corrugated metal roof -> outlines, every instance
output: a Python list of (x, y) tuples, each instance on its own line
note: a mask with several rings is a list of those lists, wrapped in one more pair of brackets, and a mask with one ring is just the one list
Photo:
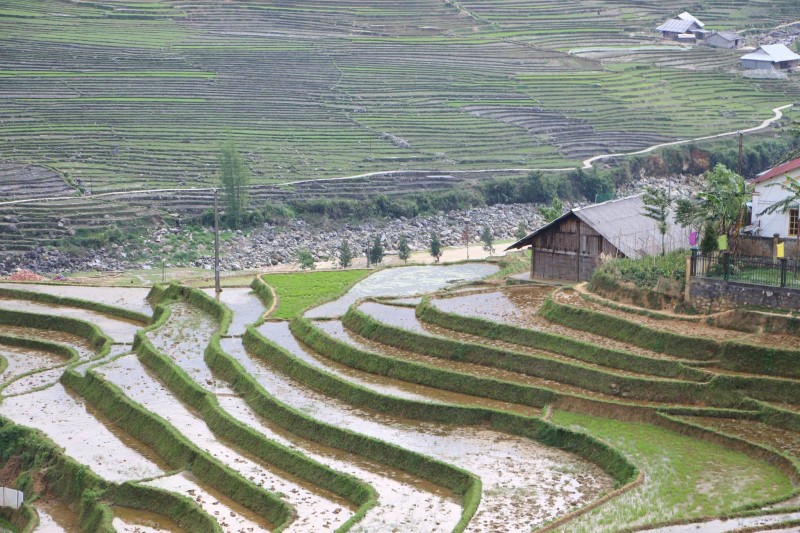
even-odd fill
[(720, 37), (728, 41), (734, 41), (744, 39), (740, 35), (734, 32), (728, 31), (720, 31), (713, 34)]
[(695, 22), (700, 28), (704, 28), (705, 24), (703, 23), (698, 19), (689, 13), (687, 12), (683, 12), (676, 17), (681, 20)]
[(783, 44), (775, 44), (771, 45), (763, 45), (761, 46), (753, 52), (742, 56), (741, 59), (746, 60), (777, 62), (800, 60), (800, 55), (793, 52)]
[[(531, 244), (535, 236), (569, 216), (575, 215), (600, 234), (622, 252), (626, 257), (637, 258), (647, 255), (656, 255), (661, 253), (661, 236), (655, 221), (645, 216), (642, 194), (575, 209), (513, 244), (507, 249), (519, 249)], [(671, 220), (665, 239), (666, 246), (668, 251), (688, 246), (689, 229), (682, 228)]]
[(800, 158), (782, 164), (767, 170), (758, 175), (753, 181), (753, 184), (760, 183), (794, 170), (800, 168)]
[(656, 29), (659, 30), (657, 31), (675, 33), (685, 33), (694, 28), (698, 28), (698, 25), (693, 21), (688, 21), (675, 18), (667, 21)]

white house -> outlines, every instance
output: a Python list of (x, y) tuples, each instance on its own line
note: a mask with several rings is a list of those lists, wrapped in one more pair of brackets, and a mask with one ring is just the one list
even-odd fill
[(782, 238), (798, 238), (798, 217), (799, 205), (793, 205), (785, 212), (778, 211), (772, 214), (760, 214), (766, 209), (787, 197), (789, 193), (781, 186), (788, 178), (800, 179), (800, 158), (775, 167), (760, 174), (751, 182), (754, 186), (752, 205), (752, 224), (748, 229), (761, 236), (770, 237), (777, 234)]
[(800, 64), (800, 55), (793, 52), (783, 44), (774, 44), (772, 45), (762, 45), (753, 52), (745, 55), (740, 58), (742, 67), (751, 70), (770, 70), (775, 69), (780, 70), (797, 68)]

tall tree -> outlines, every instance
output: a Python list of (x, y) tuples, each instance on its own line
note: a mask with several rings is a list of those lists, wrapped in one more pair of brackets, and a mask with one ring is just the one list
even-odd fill
[(373, 243), (369, 250), (369, 258), (370, 262), (374, 265), (381, 263), (384, 255), (384, 251), (380, 235), (376, 235), (374, 239)]
[(718, 235), (727, 235), (730, 241), (734, 240), (740, 229), (746, 209), (746, 203), (751, 195), (751, 191), (742, 177), (722, 164), (717, 164), (713, 169), (705, 174), (706, 182), (703, 190), (693, 199), (681, 199), (676, 202), (675, 220), (684, 227), (691, 226), (704, 229), (707, 224), (711, 224)]
[(400, 239), (398, 245), (398, 257), (406, 263), (410, 257), (411, 251), (409, 246), (408, 241), (404, 234)]
[(665, 236), (669, 227), (669, 218), (672, 201), (669, 194), (666, 190), (649, 187), (646, 189), (642, 199), (644, 204), (644, 210), (643, 215), (655, 221), (659, 232), (661, 236), (662, 256), (666, 254)]
[(248, 203), (248, 189), (250, 173), (243, 158), (239, 153), (235, 144), (231, 139), (222, 144), (219, 159), (219, 171), (220, 183), (223, 190), (223, 198), (226, 208), (226, 222), (228, 226), (234, 229), (242, 227)]
[(348, 240), (343, 240), (340, 245), (339, 250), (339, 263), (342, 268), (347, 268), (352, 262), (352, 255), (349, 244)]
[(438, 263), (442, 254), (442, 246), (441, 242), (437, 233), (433, 232), (431, 233), (430, 248), (430, 253), (434, 258), (436, 263)]
[(494, 237), (491, 229), (488, 225), (484, 225), (481, 236), (481, 239), (484, 245), (483, 249), (493, 255), (494, 251), (493, 244), (493, 239)]
[(553, 198), (549, 206), (543, 206), (545, 205), (539, 207), (539, 212), (542, 216), (545, 223), (548, 224), (553, 221), (560, 217), (563, 213), (564, 206), (562, 201), (558, 198)]

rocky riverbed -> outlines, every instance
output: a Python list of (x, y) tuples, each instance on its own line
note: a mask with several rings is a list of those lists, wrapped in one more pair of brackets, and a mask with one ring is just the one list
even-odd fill
[[(229, 271), (266, 267), (296, 262), (298, 250), (308, 249), (318, 262), (337, 258), (339, 245), (346, 240), (349, 244), (353, 256), (362, 256), (377, 236), (381, 238), (385, 253), (395, 253), (401, 237), (405, 236), (412, 250), (427, 250), (432, 232), (438, 233), (443, 246), (464, 245), (464, 230), (469, 228), (470, 243), (479, 243), (484, 225), (491, 228), (495, 241), (514, 238), (521, 223), (530, 232), (542, 226), (544, 222), (537, 204), (500, 204), (413, 218), (385, 219), (351, 223), (334, 221), (313, 223), (302, 220), (291, 220), (280, 226), (265, 224), (256, 230), (232, 232), (221, 244), (221, 269)], [(160, 267), (164, 256), (168, 266), (189, 266), (213, 269), (213, 246), (199, 244), (185, 228), (163, 227), (155, 229), (143, 242), (115, 244), (97, 249), (87, 249), (80, 255), (49, 248), (39, 247), (21, 254), (7, 253), (0, 255), (0, 277), (22, 268), (45, 274), (53, 274), (88, 270), (109, 271)], [(697, 189), (700, 183), (697, 177), (682, 176), (677, 179), (646, 178), (617, 193), (618, 197), (633, 194), (648, 186), (669, 188), (674, 196), (687, 196)], [(565, 209), (578, 206), (566, 204)]]

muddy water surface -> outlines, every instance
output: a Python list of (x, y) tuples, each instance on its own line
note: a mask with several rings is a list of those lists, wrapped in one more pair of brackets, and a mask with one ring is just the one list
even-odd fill
[[(716, 520), (658, 528), (654, 529), (642, 530), (642, 533), (719, 533), (736, 531), (748, 528), (755, 528), (752, 530), (757, 531), (761, 528), (765, 531), (779, 531), (769, 526), (789, 521), (800, 520), (800, 512), (790, 513), (741, 518), (733, 518), (726, 520)], [(791, 528), (784, 531), (798, 531), (798, 528)]]
[(155, 479), (142, 484), (169, 490), (186, 496), (194, 500), (203, 510), (216, 519), (226, 533), (239, 533), (265, 531), (270, 529), (264, 520), (255, 513), (214, 490), (202, 485), (198, 481), (191, 473), (183, 472), (176, 474)]
[(93, 311), (67, 306), (59, 306), (23, 300), (0, 298), (0, 308), (39, 314), (68, 317), (85, 321), (95, 325), (116, 342), (132, 342), (136, 331), (141, 328), (141, 324), (113, 317)]
[(274, 493), (278, 493), (298, 511), (298, 519), (286, 531), (308, 531), (334, 529), (348, 519), (353, 513), (343, 507), (342, 503), (310, 491), (303, 483), (287, 474), (270, 471), (250, 457), (240, 453), (218, 439), (199, 416), (187, 408), (146, 369), (135, 356), (130, 354), (98, 369), (107, 379), (121, 388), (134, 401), (166, 420), (193, 443), (246, 478)]
[(384, 296), (401, 297), (425, 294), (461, 282), (478, 280), (498, 272), (498, 266), (484, 263), (466, 263), (464, 264), (437, 266), (423, 266), (392, 268), (379, 271), (358, 283), (347, 293), (337, 300), (322, 305), (307, 312), (307, 317), (340, 317), (346, 312), (348, 307), (361, 298), (372, 296)]
[(4, 398), (0, 404), (0, 413), (18, 424), (39, 429), (58, 445), (65, 449), (65, 453), (81, 463), (87, 465), (97, 474), (109, 481), (120, 482), (162, 475), (162, 470), (149, 450), (144, 449), (113, 426), (109, 427), (81, 399), (67, 391), (59, 382), (51, 387), (24, 395)]
[(48, 352), (15, 346), (0, 344), (0, 355), (7, 361), (8, 365), (5, 371), (0, 374), (0, 387), (11, 380), (20, 375), (35, 370), (50, 368), (63, 364), (66, 360), (62, 357)]
[(146, 299), (149, 289), (145, 288), (104, 287), (69, 285), (24, 284), (14, 283), (0, 283), (0, 287), (4, 288), (40, 292), (58, 296), (75, 298), (93, 301), (142, 313), (148, 316), (152, 315), (152, 310)]
[(55, 499), (40, 500), (36, 501), (34, 505), (39, 518), (39, 525), (33, 530), (37, 533), (79, 533), (80, 531), (78, 515), (74, 512), (66, 505), (60, 501)]
[(576, 364), (607, 373), (641, 378), (654, 381), (663, 380), (661, 378), (581, 361), (565, 356), (495, 339), (490, 339), (466, 333), (458, 332), (420, 321), (416, 316), (415, 309), (370, 302), (360, 304), (359, 309), (377, 320), (386, 324), (423, 334), (463, 342), (486, 345), (497, 349), (515, 352), (538, 357), (544, 357), (570, 364)]
[(171, 520), (164, 516), (156, 513), (127, 507), (115, 506), (112, 509), (114, 514), (113, 525), (117, 532), (124, 533), (159, 533), (163, 532), (174, 533), (191, 533), (186, 531)]
[[(458, 427), (439, 424), (416, 422), (359, 409), (316, 392), (274, 371), (262, 363), (259, 368), (248, 369), (266, 390), (286, 403), (324, 422), (378, 438), (461, 467), (479, 476), (483, 484), (483, 495), (480, 507), (470, 526), (472, 531), (523, 530), (589, 502), (613, 485), (611, 478), (597, 467), (565, 452), (549, 448), (527, 439), (474, 427)], [(295, 341), (280, 337), (274, 341), (293, 353), (300, 349)]]
[[(233, 313), (233, 318), (230, 326), (226, 334), (235, 336), (244, 334), (246, 326), (258, 320), (266, 311), (262, 303), (250, 288), (224, 288), (218, 297), (220, 301), (228, 307)], [(206, 293), (213, 297), (217, 298), (215, 291), (212, 287), (211, 289), (201, 289)]]
[[(386, 466), (370, 462), (362, 457), (314, 443), (291, 434), (260, 417), (238, 397), (222, 396), (217, 398), (225, 409), (238, 419), (274, 440), (297, 450), (310, 458), (341, 472), (349, 474), (371, 485), (378, 492), (379, 505), (370, 510), (353, 531), (395, 531), (440, 532), (450, 531), (460, 518), (461, 508), (455, 496), (442, 488)], [(257, 364), (248, 357), (239, 339), (223, 339), (223, 349), (250, 370)]]
[[(303, 355), (295, 354), (300, 358), (350, 381), (388, 395), (404, 397), (424, 401), (433, 401), (511, 411), (530, 416), (540, 416), (542, 411), (538, 408), (505, 402), (453, 392), (385, 377), (360, 371), (332, 361), (308, 349), (304, 349)], [(358, 349), (377, 352), (366, 348), (346, 329), (339, 320), (318, 321), (314, 324), (330, 336)], [(265, 336), (274, 338), (281, 335), (280, 330), (268, 329), (280, 327), (276, 325), (260, 330)]]
[(565, 394), (582, 396), (600, 400), (633, 405), (664, 405), (659, 403), (640, 400), (632, 401), (613, 395), (596, 392), (551, 380), (518, 373), (512, 371), (432, 356), (428, 356), (405, 350), (365, 338), (347, 330), (355, 346), (365, 350), (389, 355), (393, 357), (466, 374), (538, 387)]

